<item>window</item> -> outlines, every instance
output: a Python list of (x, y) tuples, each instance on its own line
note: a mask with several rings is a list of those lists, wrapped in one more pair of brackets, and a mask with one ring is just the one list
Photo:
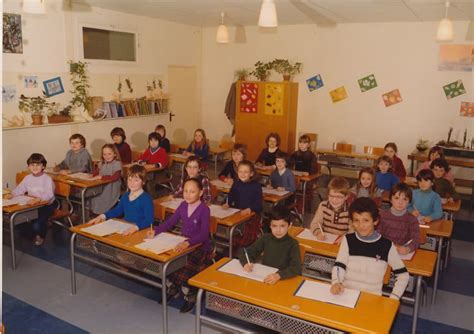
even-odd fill
[(83, 43), (84, 59), (94, 59), (120, 61), (136, 61), (136, 36), (134, 33), (115, 31), (86, 27), (82, 27), (83, 37)]

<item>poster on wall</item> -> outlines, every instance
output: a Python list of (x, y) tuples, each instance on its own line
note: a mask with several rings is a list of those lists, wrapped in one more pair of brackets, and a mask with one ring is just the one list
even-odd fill
[(365, 92), (374, 88), (377, 87), (377, 83), (374, 75), (372, 74), (358, 80), (358, 83), (361, 90), (361, 92)]
[(14, 101), (16, 98), (16, 86), (14, 85), (7, 85), (2, 87), (2, 93), (3, 103), (8, 103)]
[(17, 14), (3, 13), (3, 53), (11, 53), (22, 54), (23, 52), (22, 36), (21, 15)]
[(383, 100), (386, 107), (388, 107), (392, 105), (397, 104), (403, 101), (399, 89), (395, 89), (382, 95)]
[(240, 98), (240, 111), (247, 113), (257, 113), (258, 99), (258, 84), (254, 83), (247, 83), (243, 82), (241, 83)]
[(47, 96), (49, 97), (64, 93), (64, 90), (61, 79), (60, 77), (56, 77), (45, 81), (43, 81), (43, 84), (46, 95)]
[(438, 70), (443, 71), (463, 71), (472, 72), (474, 65), (474, 44), (441, 44), (439, 51), (439, 57)]
[(329, 92), (330, 95), (333, 103), (335, 103), (343, 100), (347, 98), (347, 93), (344, 86), (339, 87)]
[(460, 116), (467, 117), (474, 117), (474, 102), (461, 102), (460, 112)]
[(25, 76), (23, 77), (24, 87), (27, 88), (37, 88), (38, 86), (38, 77), (36, 76)]
[(311, 92), (324, 86), (322, 78), (320, 74), (318, 74), (306, 80), (306, 83), (309, 91)]
[(265, 86), (265, 115), (269, 115), (282, 116), (283, 114), (283, 93), (284, 89), (282, 84), (273, 84), (267, 83)]
[(451, 83), (444, 86), (443, 85), (443, 89), (447, 99), (449, 100), (455, 97), (462, 95), (466, 93), (462, 80), (458, 80), (456, 81)]

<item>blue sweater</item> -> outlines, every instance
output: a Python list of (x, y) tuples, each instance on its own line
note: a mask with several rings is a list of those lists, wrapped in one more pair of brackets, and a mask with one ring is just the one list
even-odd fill
[(128, 190), (120, 199), (119, 203), (116, 206), (105, 213), (106, 219), (121, 217), (123, 216), (123, 219), (129, 222), (136, 224), (140, 230), (144, 228), (150, 227), (153, 223), (154, 219), (153, 218), (154, 214), (152, 197), (148, 193), (144, 192), (134, 200), (130, 202), (129, 197), (130, 193)]
[(292, 172), (287, 167), (284, 172), (281, 176), (276, 168), (271, 174), (270, 177), (271, 186), (275, 188), (279, 187), (283, 187), (286, 190), (292, 192), (296, 192), (295, 178)]
[(429, 191), (424, 191), (420, 189), (415, 189), (413, 192), (413, 198), (409, 210), (411, 212), (416, 209), (423, 216), (427, 216), (434, 220), (441, 219), (443, 215), (441, 199), (439, 195), (434, 191), (430, 189)]
[(228, 203), (230, 207), (241, 209), (245, 209), (249, 208), (258, 214), (262, 211), (262, 204), (263, 198), (261, 185), (257, 181), (243, 182), (239, 180), (234, 182), (229, 193), (228, 198)]
[(384, 190), (390, 191), (394, 185), (398, 184), (400, 182), (398, 177), (394, 174), (390, 172), (385, 173), (377, 172), (376, 175), (376, 182), (377, 188)]
[(190, 152), (194, 154), (202, 160), (205, 161), (207, 161), (209, 152), (209, 146), (206, 144), (203, 145), (202, 148), (193, 147), (193, 141), (188, 147), (185, 151)]

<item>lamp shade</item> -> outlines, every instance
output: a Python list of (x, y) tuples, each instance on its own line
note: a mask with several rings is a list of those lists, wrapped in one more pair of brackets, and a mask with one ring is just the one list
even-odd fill
[(216, 35), (216, 42), (219, 43), (229, 43), (229, 33), (227, 28), (224, 24), (220, 24), (218, 27)]
[(45, 6), (45, 0), (23, 0), (23, 3), (22, 8), (23, 12), (33, 14), (44, 14), (46, 13)]
[(438, 27), (436, 40), (439, 42), (447, 42), (452, 41), (454, 36), (452, 22), (447, 18), (445, 18), (440, 21)]
[(261, 7), (259, 18), (258, 25), (262, 27), (276, 27), (278, 26), (278, 22), (276, 8), (275, 4), (273, 0), (263, 0)]

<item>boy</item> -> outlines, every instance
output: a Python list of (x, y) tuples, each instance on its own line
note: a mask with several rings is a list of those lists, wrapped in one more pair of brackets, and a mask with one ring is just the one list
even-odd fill
[(391, 208), (388, 210), (381, 210), (380, 215), (380, 223), (377, 227), (377, 231), (384, 237), (392, 241), (395, 245), (399, 254), (404, 255), (415, 251), (418, 247), (420, 239), (420, 229), (417, 219), (407, 211), (407, 208), (412, 199), (412, 191), (410, 187), (404, 183), (400, 183), (392, 188), (389, 198), (391, 203)]
[(392, 172), (392, 160), (388, 155), (383, 155), (377, 159), (376, 164), (377, 168), (376, 177), (376, 184), (377, 188), (381, 191), (391, 191), (392, 187), (400, 182), (398, 177)]
[(65, 159), (58, 165), (54, 167), (54, 171), (58, 172), (63, 175), (80, 172), (88, 173), (92, 173), (92, 160), (90, 155), (86, 148), (86, 139), (80, 134), (75, 133), (69, 139), (71, 149), (67, 153)]
[(347, 201), (350, 186), (348, 181), (344, 178), (340, 177), (333, 177), (328, 185), (329, 192), (327, 201), (322, 201), (319, 206), (313, 219), (310, 226), (310, 229), (318, 240), (326, 240), (324, 232), (340, 235), (343, 235), (349, 232), (352, 228), (349, 223), (349, 215)]
[(148, 136), (149, 147), (145, 151), (139, 158), (138, 163), (152, 164), (159, 168), (163, 168), (167, 167), (168, 163), (168, 157), (165, 149), (161, 148), (160, 145), (161, 136), (155, 132), (151, 132)]
[(375, 229), (379, 219), (379, 210), (375, 202), (369, 198), (359, 198), (354, 201), (349, 210), (355, 232), (347, 235), (343, 237), (337, 258), (334, 266), (332, 270), (332, 280), (331, 293), (336, 294), (340, 294), (344, 292), (344, 287), (376, 294), (381, 295), (382, 291), (383, 279), (388, 265), (390, 265), (395, 276), (395, 283), (390, 298), (399, 299), (402, 295), (408, 283), (409, 277), (408, 271), (399, 256), (395, 247), (391, 241), (381, 236)]
[(298, 150), (293, 153), (291, 157), (292, 164), (293, 168), (297, 171), (301, 171), (306, 173), (306, 175), (311, 175), (316, 174), (317, 160), (316, 155), (309, 149), (311, 140), (309, 136), (305, 134), (299, 138), (298, 146)]
[(295, 177), (290, 169), (286, 168), (287, 164), (287, 160), (288, 156), (283, 151), (278, 151), (275, 156), (276, 158), (275, 160), (276, 168), (270, 175), (270, 185), (268, 186), (275, 188), (279, 190), (284, 190), (292, 192), (296, 192)]
[[(290, 211), (285, 207), (281, 205), (277, 205), (273, 210), (271, 215), (272, 219), (270, 225), (271, 233), (267, 233), (260, 237), (256, 242), (246, 249), (242, 250), (239, 258), (244, 270), (251, 272), (253, 267), (253, 262), (263, 253), (261, 264), (279, 269), (277, 273), (267, 275), (263, 281), (268, 284), (274, 284), (280, 280), (290, 278), (301, 274), (301, 267), (299, 247), (298, 242), (287, 234), (291, 224)], [(245, 252), (247, 252), (250, 263), (247, 261), (247, 257)]]
[(116, 128), (113, 128), (110, 134), (115, 146), (117, 149), (119, 153), (121, 162), (124, 164), (128, 164), (132, 162), (132, 158), (131, 149), (128, 143), (125, 142), (126, 138), (125, 132), (124, 132), (123, 128), (119, 127), (114, 127)]
[(439, 194), (442, 199), (447, 199), (447, 203), (452, 203), (459, 198), (458, 194), (456, 193), (455, 189), (452, 184), (445, 176), (450, 170), (449, 165), (445, 159), (441, 158), (437, 158), (430, 163), (430, 168), (433, 172), (434, 176), (434, 190)]
[(433, 171), (429, 169), (422, 169), (416, 177), (419, 188), (413, 191), (413, 200), (408, 210), (423, 223), (429, 223), (434, 220), (441, 219), (443, 215), (441, 199), (439, 195), (434, 191), (432, 189), (434, 177)]

